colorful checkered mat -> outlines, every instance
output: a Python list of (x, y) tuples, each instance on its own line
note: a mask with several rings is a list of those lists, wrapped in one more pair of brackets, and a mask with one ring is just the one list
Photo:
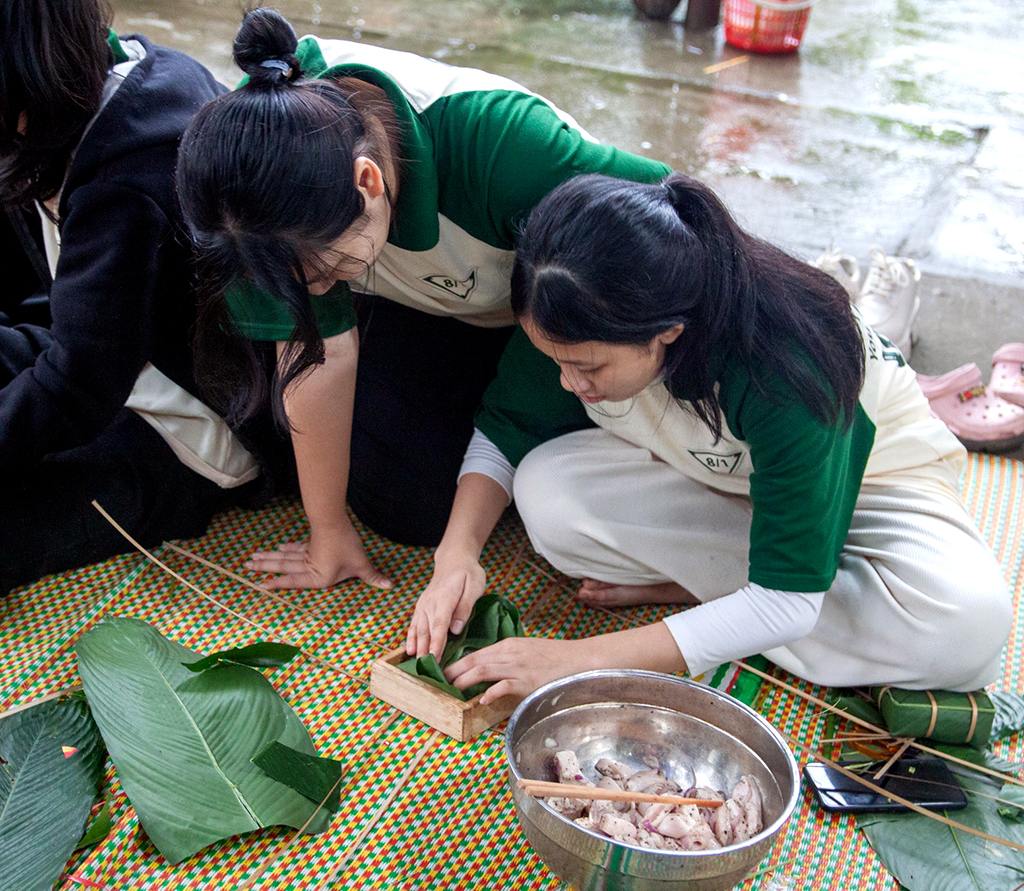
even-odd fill
[[(455, 742), (370, 696), (367, 687), (371, 661), (402, 642), (415, 599), (430, 577), (430, 551), (400, 546), (367, 535), (370, 558), (397, 583), (388, 594), (354, 583), (331, 591), (291, 592), (274, 599), (165, 546), (158, 557), (204, 592), (203, 597), (136, 553), (44, 580), (0, 600), (0, 711), (77, 683), (73, 642), (107, 613), (140, 617), (182, 644), (206, 652), (263, 639), (286, 640), (302, 647), (302, 656), (269, 677), (307, 725), (321, 753), (344, 760), (343, 804), (327, 832), (314, 837), (283, 829), (266, 830), (216, 844), (175, 867), (169, 866), (148, 842), (112, 772), (108, 772), (115, 824), (105, 841), (74, 858), (57, 888), (165, 891), (226, 889), (364, 891), (371, 889), (563, 889), (563, 884), (534, 854), (519, 829), (506, 785), (501, 728), (466, 743)], [(805, 794), (783, 840), (754, 876), (740, 886), (745, 891), (894, 891), (899, 884), (884, 870), (850, 817), (823, 813)], [(517, 521), (510, 517), (497, 529), (483, 557), (492, 589), (504, 592), (519, 606), (531, 634), (568, 637), (591, 635), (657, 619), (663, 611), (649, 607), (614, 612), (584, 608), (566, 593), (566, 582), (532, 552)], [(1018, 604), (1024, 587), (1024, 463), (975, 454), (970, 457), (965, 484), (966, 504), (997, 554)], [(252, 550), (303, 538), (307, 527), (299, 505), (282, 501), (259, 513), (236, 511), (220, 516), (206, 536), (183, 545), (192, 552), (226, 569), (237, 569)], [(707, 679), (749, 702), (783, 732), (811, 744), (822, 735), (825, 717), (814, 705), (733, 667)], [(1024, 617), (1019, 617), (1005, 655), (1003, 689), (1019, 690)], [(776, 669), (776, 676), (816, 696), (821, 691)], [(1012, 760), (1022, 760), (1019, 743), (1002, 750)]]

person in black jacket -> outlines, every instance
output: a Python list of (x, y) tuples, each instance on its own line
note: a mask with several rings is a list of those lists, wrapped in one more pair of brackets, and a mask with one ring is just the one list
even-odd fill
[(176, 204), (173, 179), (178, 140), (192, 116), (204, 103), (226, 91), (200, 63), (135, 35), (120, 38), (110, 30), (111, 13), (101, 0), (0, 0), (0, 259), (7, 285), (0, 294), (0, 594), (42, 576), (130, 550), (130, 546), (91, 505), (94, 499), (143, 544), (204, 533), (212, 514), (232, 504), (251, 502), (287, 474), (290, 458), (285, 440), (259, 418), (246, 430), (234, 430), (203, 401), (194, 376), (190, 337), (196, 314), (196, 286), (191, 251)]

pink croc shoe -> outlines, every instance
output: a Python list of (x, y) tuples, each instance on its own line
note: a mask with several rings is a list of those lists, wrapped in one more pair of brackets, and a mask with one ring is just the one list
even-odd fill
[(1024, 406), (1024, 343), (1007, 343), (996, 350), (992, 358), (992, 375), (989, 386), (993, 394), (1019, 406)]
[(1024, 443), (1024, 407), (1013, 404), (987, 391), (982, 381), (981, 371), (976, 364), (971, 363), (940, 376), (917, 375), (917, 380), (929, 402), (932, 413), (944, 422), (969, 450), (995, 452), (1013, 449)]

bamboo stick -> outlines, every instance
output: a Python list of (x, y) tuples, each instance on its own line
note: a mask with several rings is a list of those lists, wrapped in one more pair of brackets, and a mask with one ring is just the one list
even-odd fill
[[(130, 543), (149, 560), (188, 588), (220, 609), (273, 638), (278, 638), (277, 633), (254, 621), (204, 592), (197, 586), (168, 566), (137, 541), (121, 526), (113, 518), (96, 500), (90, 502), (112, 526)], [(300, 654), (307, 658), (360, 683), (366, 684), (366, 681), (343, 668), (300, 647), (296, 647)]]
[(889, 799), (915, 812), (944, 824), (952, 828), (1017, 850), (1024, 851), (1024, 845), (1013, 841), (997, 837), (948, 818), (936, 812), (922, 807), (876, 784), (830, 759), (822, 753), (798, 741), (790, 736), (784, 735), (791, 745), (834, 769), (868, 789)]
[(661, 803), (675, 805), (693, 805), (698, 807), (713, 808), (721, 807), (725, 802), (715, 799), (706, 799), (660, 794), (637, 792), (626, 790), (610, 789), (520, 778), (516, 784), (528, 795), (535, 797), (557, 797), (575, 799), (629, 802), (640, 802)]
[(326, 618), (293, 602), (283, 595), (271, 589), (265, 587), (200, 555), (180, 547), (169, 541), (163, 541), (164, 546), (187, 558), (197, 562), (226, 576), (263, 595), (268, 597), (297, 612), (320, 623), (333, 631), (344, 632), (357, 639), (384, 651), (389, 650), (386, 646), (357, 634), (346, 628), (341, 628)]
[(901, 745), (877, 772), (873, 774), (872, 779), (875, 781), (879, 781), (904, 754), (912, 741), (909, 739), (904, 739)]
[[(840, 709), (795, 687), (753, 667), (740, 660), (733, 660), (739, 667), (797, 696), (813, 703), (853, 723), (861, 726), (874, 733), (892, 737), (886, 730), (847, 713)], [(966, 768), (1018, 786), (1024, 786), (1024, 780), (959, 758), (923, 744), (915, 740), (911, 740), (910, 746)]]
[(82, 684), (75, 684), (22, 704), (8, 708), (0, 713), (0, 720), (14, 714), (28, 709), (49, 701), (69, 695), (82, 690)]

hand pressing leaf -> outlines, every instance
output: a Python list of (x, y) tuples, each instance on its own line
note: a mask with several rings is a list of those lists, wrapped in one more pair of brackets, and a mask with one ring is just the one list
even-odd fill
[(516, 607), (506, 598), (496, 593), (482, 596), (475, 604), (469, 618), (460, 634), (450, 636), (439, 663), (432, 653), (424, 657), (413, 657), (398, 664), (399, 668), (443, 690), (459, 700), (468, 701), (488, 688), (492, 682), (481, 682), (463, 691), (448, 682), (444, 676), (444, 669), (469, 654), (508, 637), (523, 637), (525, 633)]

